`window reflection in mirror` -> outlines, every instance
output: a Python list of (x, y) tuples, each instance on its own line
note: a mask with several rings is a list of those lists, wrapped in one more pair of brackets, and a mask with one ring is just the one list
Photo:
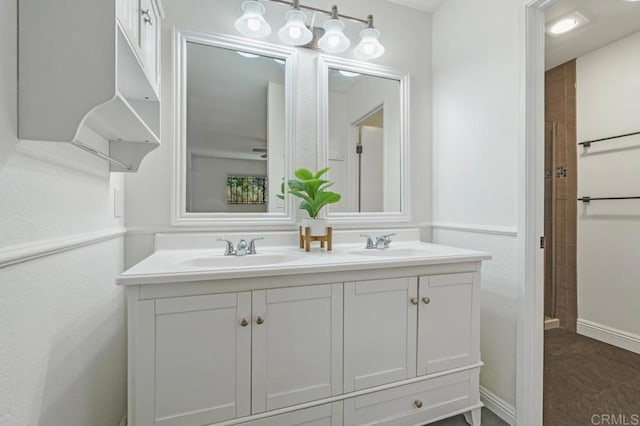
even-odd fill
[(340, 204), (331, 207), (331, 212), (365, 213), (390, 212), (401, 212), (401, 172), (401, 102), (400, 81), (396, 80), (330, 68), (328, 74), (328, 116), (329, 132), (328, 163), (330, 169), (330, 179), (336, 182), (334, 190), (344, 195)]
[(189, 42), (186, 49), (187, 63), (186, 94), (187, 171), (186, 212), (284, 213), (284, 203), (278, 197), (285, 170), (284, 160), (285, 138), (285, 60), (207, 45)]

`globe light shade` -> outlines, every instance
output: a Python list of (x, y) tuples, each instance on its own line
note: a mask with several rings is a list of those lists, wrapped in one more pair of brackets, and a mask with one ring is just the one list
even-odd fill
[(308, 44), (313, 38), (313, 33), (305, 26), (306, 19), (306, 15), (298, 9), (291, 9), (285, 14), (286, 24), (278, 31), (279, 38), (285, 43), (294, 46), (302, 46)]
[(271, 33), (271, 28), (263, 16), (266, 10), (262, 4), (255, 0), (249, 0), (242, 3), (243, 15), (235, 21), (235, 27), (242, 35), (255, 38), (263, 38), (267, 36)]
[(352, 42), (346, 37), (343, 31), (345, 27), (344, 23), (337, 19), (329, 19), (324, 25), (325, 33), (318, 42), (318, 46), (324, 51), (328, 53), (339, 53), (343, 52), (349, 48)]
[(375, 59), (383, 55), (385, 51), (384, 47), (378, 40), (380, 34), (379, 31), (374, 28), (366, 28), (360, 32), (360, 36), (361, 40), (354, 50), (354, 54), (358, 59), (367, 60)]

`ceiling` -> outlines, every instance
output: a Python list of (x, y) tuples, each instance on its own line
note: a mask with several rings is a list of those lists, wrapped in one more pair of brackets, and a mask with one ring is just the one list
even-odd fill
[(440, 4), (444, 2), (444, 0), (387, 0), (390, 2), (398, 4), (423, 11), (428, 12), (433, 12)]
[(546, 69), (552, 68), (604, 46), (635, 32), (640, 31), (640, 1), (636, 2), (621, 0), (559, 0), (546, 11), (546, 22), (552, 22), (571, 12), (578, 11), (590, 21), (585, 25), (567, 33), (554, 37), (546, 34)]

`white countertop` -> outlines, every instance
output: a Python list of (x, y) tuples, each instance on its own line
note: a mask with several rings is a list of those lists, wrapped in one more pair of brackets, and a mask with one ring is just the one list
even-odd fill
[[(491, 259), (490, 255), (486, 253), (414, 241), (394, 241), (388, 250), (369, 250), (363, 255), (363, 244), (335, 244), (331, 253), (314, 245), (312, 252), (305, 252), (296, 246), (262, 246), (258, 244), (258, 254), (234, 259), (226, 259), (234, 266), (214, 267), (205, 265), (210, 261), (215, 262), (224, 257), (222, 246), (209, 248), (185, 249), (161, 249), (156, 252), (120, 275), (117, 281), (118, 285), (141, 285), (259, 277), (264, 276), (278, 276), (327, 272), (365, 270), (481, 261)], [(270, 259), (279, 256), (286, 257), (288, 261), (281, 263), (259, 264), (262, 259)]]

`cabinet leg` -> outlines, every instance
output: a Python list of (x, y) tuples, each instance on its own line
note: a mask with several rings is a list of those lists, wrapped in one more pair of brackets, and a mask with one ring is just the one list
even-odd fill
[(472, 426), (480, 426), (481, 424), (481, 408), (478, 408), (466, 413), (464, 413), (464, 415), (465, 419), (468, 424)]

